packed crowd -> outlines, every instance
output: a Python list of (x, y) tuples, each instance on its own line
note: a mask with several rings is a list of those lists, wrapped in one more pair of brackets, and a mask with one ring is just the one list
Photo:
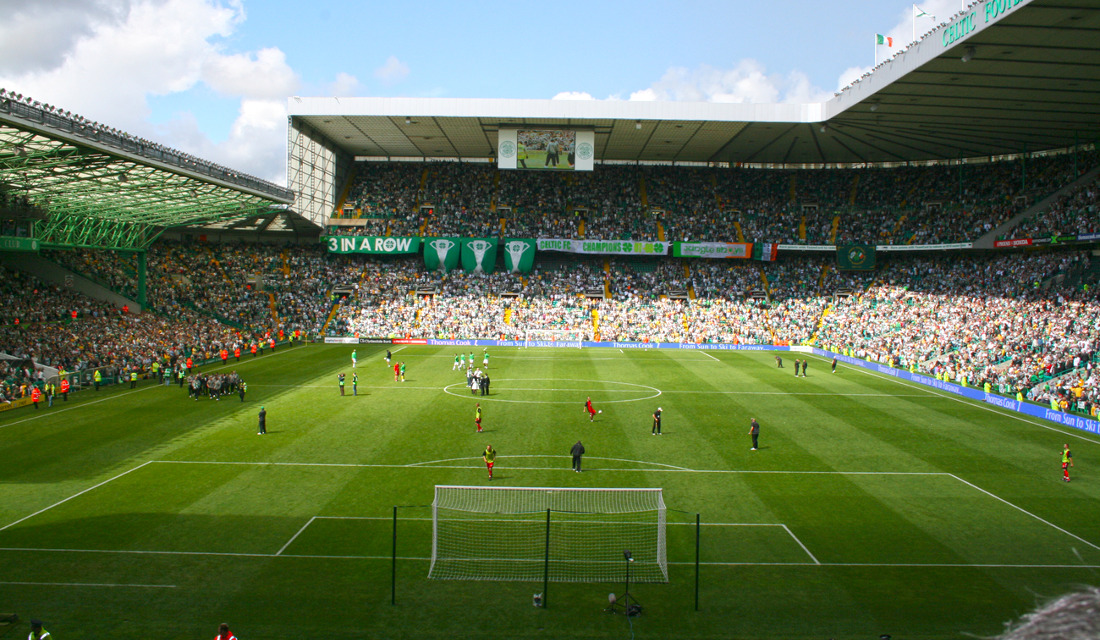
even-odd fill
[(1040, 238), (1054, 236), (1080, 235), (1100, 232), (1100, 178), (1096, 178), (1066, 194), (1062, 195), (1046, 210), (1021, 222), (1007, 235), (1012, 238)]
[[(875, 274), (875, 282), (860, 295), (844, 298), (822, 321), (817, 343), (855, 352), (856, 356), (897, 365), (973, 386), (988, 382), (1002, 393), (1021, 392), (1034, 400), (1048, 401), (1050, 392), (1044, 385), (1051, 376), (1063, 372), (1078, 355), (1089, 362), (1100, 334), (1100, 308), (1095, 291), (1080, 279), (1088, 273), (1089, 257), (1085, 251), (1024, 256), (969, 257), (950, 260), (924, 258), (894, 261)], [(1084, 395), (1093, 400), (1100, 399), (1100, 389), (1092, 387)]]
[(470, 163), (362, 163), (348, 200), (357, 218), (370, 219), (366, 229), (332, 227), (332, 234), (449, 235), (659, 240), (678, 241), (733, 241), (820, 244), (854, 243), (929, 244), (973, 241), (1075, 179), (1080, 173), (1097, 164), (1095, 151), (998, 162), (877, 169), (780, 170), (618, 165), (600, 165), (595, 171), (574, 173), (495, 171), (490, 165)]

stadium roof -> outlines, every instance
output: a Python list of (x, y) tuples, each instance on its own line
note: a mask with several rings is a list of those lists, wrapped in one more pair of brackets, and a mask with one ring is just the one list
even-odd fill
[(822, 104), (735, 104), (660, 102), (377, 98), (290, 98), (288, 108), (293, 120), (307, 125), (347, 154), (361, 157), (485, 159), (493, 156), (499, 127), (557, 127), (595, 130), (597, 160), (787, 164), (898, 162), (984, 157), (1065, 148), (1100, 138), (1100, 4), (1093, 0), (990, 0), (975, 2)]
[(44, 246), (144, 249), (166, 228), (226, 223), (246, 219), (268, 220), (289, 215), (285, 206), (294, 200), (290, 190), (86, 120), (59, 109), (19, 99), (10, 93), (0, 97), (0, 191), (8, 197), (27, 201), (38, 218), (36, 236)]

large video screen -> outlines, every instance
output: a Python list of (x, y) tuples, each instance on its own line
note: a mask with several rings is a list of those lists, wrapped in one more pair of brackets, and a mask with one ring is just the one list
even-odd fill
[(576, 132), (571, 130), (517, 130), (517, 169), (573, 170), (575, 162), (575, 150)]
[(593, 132), (561, 129), (509, 129), (499, 131), (498, 152), (498, 167), (504, 169), (566, 171), (579, 170), (592, 170), (594, 153)]

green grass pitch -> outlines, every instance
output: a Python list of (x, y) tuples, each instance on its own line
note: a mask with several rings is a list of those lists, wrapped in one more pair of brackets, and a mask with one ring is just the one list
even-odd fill
[[(298, 638), (312, 632), (331, 638), (715, 638), (953, 638), (990, 635), (1043, 600), (1097, 580), (1100, 563), (1100, 439), (845, 366), (831, 375), (826, 360), (811, 358), (808, 378), (794, 378), (790, 353), (782, 370), (769, 352), (629, 351), (614, 349), (491, 349), (492, 396), (474, 399), (452, 367), (454, 348), (394, 347), (394, 357), (408, 364), (407, 382), (395, 383), (380, 350), (359, 345), (359, 396), (351, 396), (351, 346), (311, 346), (290, 348), (233, 365), (250, 385), (247, 399), (191, 400), (176, 385), (84, 391), (50, 409), (0, 413), (0, 609), (43, 619), (58, 638), (191, 638), (211, 636), (223, 620), (242, 638)], [(530, 604), (541, 583), (429, 581), (430, 509), (401, 509), (396, 607), (390, 604), (391, 514), (394, 505), (428, 505), (436, 484), (488, 485), (480, 454), (488, 442), (499, 451), (494, 486), (662, 487), (669, 512), (670, 583), (631, 585), (645, 612), (632, 620), (604, 613), (608, 592), (622, 592), (622, 583), (550, 585), (545, 610)], [(695, 512), (702, 518), (700, 612), (693, 608)], [(1077, 460), (1072, 484), (1061, 482), (1060, 451), (1068, 441)], [(570, 472), (569, 448), (579, 438), (587, 449), (583, 475)], [(762, 423), (759, 451), (750, 451), (749, 418)], [(662, 437), (650, 436), (651, 413), (664, 407)], [(474, 433), (474, 401), (483, 404), (485, 433)], [(268, 409), (268, 435), (255, 434), (260, 404)], [(602, 413), (590, 423), (582, 405), (589, 394)], [(339, 372), (348, 374), (347, 396), (338, 395)]]

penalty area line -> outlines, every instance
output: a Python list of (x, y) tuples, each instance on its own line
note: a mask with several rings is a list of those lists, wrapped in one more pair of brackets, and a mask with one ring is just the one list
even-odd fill
[(1100, 546), (1089, 541), (1040, 517), (1035, 514), (1028, 511), (1019, 506), (953, 474), (948, 473), (949, 476), (984, 494), (997, 500), (1008, 506), (1013, 508), (1030, 517), (1095, 549), (1100, 550)]
[(104, 485), (132, 472), (142, 468), (154, 461), (146, 461), (146, 462), (88, 488), (55, 503), (20, 519), (1, 527), (0, 531), (3, 531), (11, 527), (51, 509)]
[(803, 542), (790, 530), (786, 524), (779, 525), (788, 533), (793, 540), (797, 543), (816, 565), (820, 565), (821, 563), (809, 550)]
[[(663, 465), (658, 468), (601, 468), (586, 470), (585, 473), (602, 471), (607, 472), (654, 473), (658, 472), (679, 473), (722, 474), (779, 474), (802, 475), (862, 475), (885, 476), (951, 476), (946, 472), (894, 471), (795, 470), (692, 469)], [(435, 469), (466, 469), (484, 471), (483, 465), (472, 462), (480, 458), (469, 458), (471, 465), (440, 465), (424, 466), (428, 463), (391, 464), (290, 462), (242, 461), (174, 460), (153, 460), (146, 463), (220, 465), (310, 467), (329, 467), (430, 470)], [(572, 468), (558, 467), (518, 467), (508, 466), (499, 468), (505, 470), (556, 471), (573, 473)], [(498, 457), (498, 461), (525, 456)], [(652, 465), (661, 463), (642, 463)]]
[(317, 516), (313, 516), (280, 548), (275, 555), (278, 556), (282, 554), (294, 541), (303, 531), (313, 523)]

